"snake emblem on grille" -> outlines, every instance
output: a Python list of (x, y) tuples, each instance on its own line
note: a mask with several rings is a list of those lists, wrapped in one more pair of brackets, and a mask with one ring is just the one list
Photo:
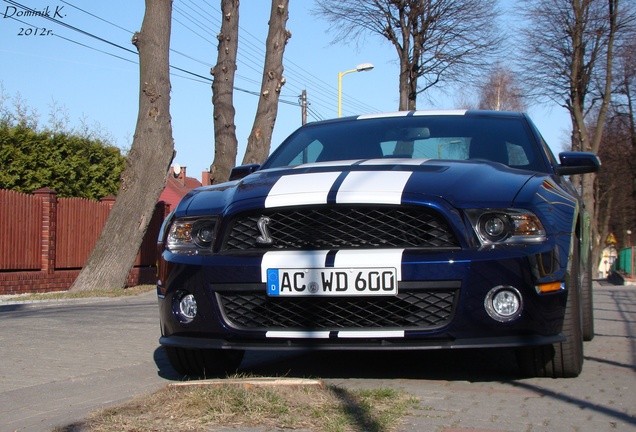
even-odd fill
[(256, 244), (264, 246), (269, 246), (273, 244), (274, 240), (270, 233), (269, 229), (269, 225), (271, 221), (270, 217), (265, 216), (261, 216), (257, 222), (257, 227), (260, 233), (260, 234), (256, 239)]

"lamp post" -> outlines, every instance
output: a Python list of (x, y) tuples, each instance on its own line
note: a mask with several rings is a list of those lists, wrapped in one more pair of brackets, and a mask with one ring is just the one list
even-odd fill
[(372, 70), (375, 67), (369, 63), (364, 63), (359, 65), (354, 69), (353, 69), (338, 73), (338, 117), (342, 117), (342, 77), (347, 74), (355, 72), (360, 72)]

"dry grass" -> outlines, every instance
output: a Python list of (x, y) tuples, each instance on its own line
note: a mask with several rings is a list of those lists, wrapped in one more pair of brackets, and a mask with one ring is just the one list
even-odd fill
[(120, 297), (137, 295), (156, 289), (156, 285), (139, 285), (134, 287), (110, 289), (103, 289), (83, 291), (65, 291), (42, 293), (37, 293), (12, 296), (6, 296), (5, 301), (13, 300), (18, 301), (58, 300), (103, 297)]
[[(320, 387), (308, 386), (247, 387), (234, 385), (215, 386), (167, 387), (151, 394), (138, 397), (125, 404), (93, 413), (85, 422), (57, 428), (52, 432), (135, 432), (210, 431), (217, 427), (239, 428), (244, 427), (258, 427), (268, 430), (284, 429), (329, 432), (389, 432), (395, 430), (402, 417), (417, 406), (417, 400), (406, 393), (391, 389), (351, 390), (333, 386)], [(152, 284), (123, 289), (33, 294), (18, 297), (24, 301), (100, 297), (116, 297), (137, 295), (156, 289)]]
[(282, 428), (314, 431), (335, 432), (359, 431), (376, 432), (393, 431), (399, 424), (401, 418), (418, 405), (416, 399), (408, 394), (391, 389), (349, 390), (333, 386), (320, 387), (310, 386), (247, 387), (232, 385), (220, 386), (168, 387), (152, 394), (137, 398), (126, 404), (94, 413), (83, 425), (72, 425), (55, 431), (60, 432), (81, 431), (85, 432), (208, 431), (218, 427), (238, 428), (243, 427), (261, 427), (265, 430)]

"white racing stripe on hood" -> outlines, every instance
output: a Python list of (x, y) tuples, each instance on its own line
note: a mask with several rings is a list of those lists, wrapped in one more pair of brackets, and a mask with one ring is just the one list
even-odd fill
[[(411, 175), (412, 171), (353, 171), (347, 173), (343, 183), (337, 187), (336, 203), (384, 204), (400, 204), (403, 190)], [(342, 172), (338, 171), (307, 173), (282, 176), (277, 180), (268, 194), (264, 204), (266, 208), (316, 204), (326, 204), (329, 194), (332, 190), (336, 181)], [(360, 163), (360, 165), (377, 166), (388, 164), (393, 165), (420, 165), (426, 162), (426, 159), (372, 159)], [(334, 166), (349, 166), (351, 161), (340, 162), (333, 162)], [(330, 166), (330, 163), (321, 163), (320, 166)], [(301, 165), (305, 168), (312, 165)]]
[(386, 171), (382, 172), (372, 171), (358, 171), (349, 173), (338, 190), (336, 200), (337, 204), (346, 203), (361, 203), (384, 204), (400, 204), (404, 188), (412, 173), (409, 171)]
[(326, 172), (324, 173), (313, 173), (283, 176), (274, 184), (265, 201), (266, 208), (296, 205), (317, 204), (326, 204), (328, 194), (341, 172)]

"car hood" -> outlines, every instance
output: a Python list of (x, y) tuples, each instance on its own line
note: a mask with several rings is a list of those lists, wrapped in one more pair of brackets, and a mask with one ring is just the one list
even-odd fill
[(177, 216), (194, 216), (225, 213), (231, 208), (233, 212), (243, 209), (319, 204), (400, 204), (417, 203), (443, 199), (456, 208), (477, 208), (481, 207), (502, 208), (511, 206), (519, 191), (536, 173), (522, 170), (512, 169), (501, 164), (477, 161), (448, 161), (413, 159), (343, 161), (300, 165), (292, 168), (279, 168), (257, 171), (241, 180), (196, 189), (183, 198), (177, 209)]

